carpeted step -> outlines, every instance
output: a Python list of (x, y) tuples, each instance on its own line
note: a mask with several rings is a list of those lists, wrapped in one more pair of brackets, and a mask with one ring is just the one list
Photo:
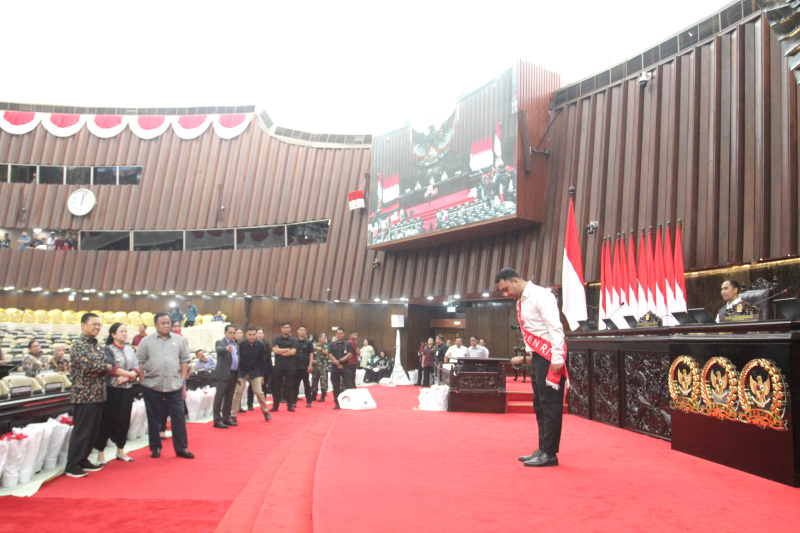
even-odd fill
[(507, 402), (527, 402), (532, 405), (533, 397), (532, 391), (528, 391), (524, 392), (520, 391), (507, 391)]
[(507, 402), (506, 413), (510, 414), (513, 413), (529, 414), (533, 414), (534, 412), (533, 406), (531, 402)]

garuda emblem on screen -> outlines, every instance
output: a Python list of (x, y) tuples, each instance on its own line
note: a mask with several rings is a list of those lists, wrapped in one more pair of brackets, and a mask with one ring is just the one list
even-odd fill
[(430, 166), (439, 162), (450, 151), (451, 145), (455, 130), (455, 110), (452, 115), (446, 120), (437, 131), (435, 125), (428, 126), (428, 133), (412, 131), (412, 148), (415, 164), (419, 166)]

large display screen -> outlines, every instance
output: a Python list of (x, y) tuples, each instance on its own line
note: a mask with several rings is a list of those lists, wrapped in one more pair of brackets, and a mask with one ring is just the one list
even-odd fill
[(459, 100), (454, 109), (444, 113), (442, 122), (423, 128), (405, 126), (388, 134), (375, 136), (373, 140), (368, 226), (370, 245), (378, 245), (448, 230), (510, 216), (516, 216), (516, 191), (517, 101), (513, 68)]

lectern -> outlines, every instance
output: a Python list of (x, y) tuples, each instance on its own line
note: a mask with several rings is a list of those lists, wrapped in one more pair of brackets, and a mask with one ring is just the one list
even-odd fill
[(437, 379), (439, 383), (449, 386), (448, 411), (457, 412), (504, 413), (506, 408), (506, 378), (504, 364), (508, 364), (508, 358), (460, 358), (455, 365), (445, 364), (437, 367)]

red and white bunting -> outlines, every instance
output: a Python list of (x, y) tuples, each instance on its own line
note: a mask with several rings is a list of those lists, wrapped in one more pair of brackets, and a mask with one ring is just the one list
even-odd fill
[(204, 133), (210, 125), (211, 121), (211, 116), (207, 115), (187, 115), (175, 117), (172, 123), (173, 129), (180, 139), (188, 140), (195, 139)]
[(245, 131), (248, 127), (254, 115), (253, 113), (243, 113), (241, 114), (233, 114), (215, 115), (212, 124), (215, 132), (221, 139), (233, 139)]
[(19, 135), (25, 134), (33, 130), (41, 121), (42, 117), (42, 113), (9, 111), (2, 111), (0, 114), (0, 129), (10, 134)]
[(87, 118), (86, 125), (89, 131), (94, 135), (100, 138), (111, 138), (119, 135), (128, 125), (130, 116), (122, 115), (92, 115)]
[(53, 135), (59, 137), (69, 137), (75, 134), (82, 129), (87, 119), (87, 115), (69, 114), (62, 114), (52, 113), (52, 114), (42, 114), (42, 124), (47, 131)]
[(160, 136), (168, 129), (171, 124), (173, 117), (156, 115), (151, 116), (139, 116), (131, 117), (129, 124), (131, 131), (138, 137), (145, 140), (153, 139)]

